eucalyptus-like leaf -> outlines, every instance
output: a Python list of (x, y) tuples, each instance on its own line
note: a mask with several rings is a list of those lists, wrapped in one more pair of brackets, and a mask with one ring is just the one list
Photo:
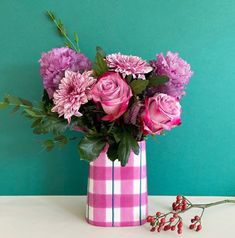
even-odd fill
[(34, 106), (33, 105), (29, 100), (19, 97), (19, 99), (23, 105), (30, 107)]
[(20, 105), (22, 103), (20, 99), (18, 97), (11, 95), (6, 95), (5, 97), (5, 101), (6, 101), (10, 104), (16, 105)]
[(8, 103), (6, 102), (0, 102), (0, 109), (4, 109), (8, 107)]
[(54, 148), (54, 144), (53, 140), (45, 140), (43, 143), (44, 148), (49, 152), (50, 151)]

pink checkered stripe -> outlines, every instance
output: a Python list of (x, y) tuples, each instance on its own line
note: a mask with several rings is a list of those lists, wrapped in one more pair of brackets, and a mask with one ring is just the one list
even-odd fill
[(121, 167), (120, 162), (118, 161), (113, 162), (108, 159), (106, 153), (102, 152), (96, 160), (90, 164), (88, 183), (88, 191), (86, 213), (87, 222), (93, 225), (100, 226), (135, 226), (144, 224), (146, 222), (148, 197), (147, 196), (147, 186), (146, 163), (146, 154), (145, 141), (139, 142), (140, 150), (139, 155), (135, 155), (132, 151), (128, 163), (125, 167)]

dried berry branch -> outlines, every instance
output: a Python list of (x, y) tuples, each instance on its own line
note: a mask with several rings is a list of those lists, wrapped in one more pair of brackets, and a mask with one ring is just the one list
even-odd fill
[(235, 200), (231, 200), (229, 199), (223, 200), (216, 202), (204, 204), (194, 204), (187, 199), (186, 197), (179, 195), (178, 195), (175, 202), (173, 202), (172, 207), (173, 211), (171, 212), (166, 213), (162, 213), (158, 211), (155, 215), (151, 215), (147, 217), (147, 222), (149, 222), (151, 226), (151, 230), (149, 231), (157, 231), (159, 232), (163, 230), (166, 231), (170, 230), (173, 231), (177, 229), (177, 233), (180, 234), (182, 233), (183, 221), (182, 217), (179, 215), (193, 208), (198, 208), (202, 209), (200, 216), (196, 215), (191, 220), (191, 224), (189, 225), (189, 229), (194, 230), (198, 232), (198, 231), (202, 230), (202, 218), (204, 214), (205, 209), (214, 206), (227, 203), (235, 203)]

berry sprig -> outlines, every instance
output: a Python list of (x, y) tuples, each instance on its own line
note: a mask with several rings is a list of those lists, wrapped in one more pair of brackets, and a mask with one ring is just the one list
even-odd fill
[(214, 206), (226, 203), (235, 203), (235, 200), (230, 200), (228, 199), (212, 203), (204, 204), (194, 204), (189, 201), (186, 197), (179, 195), (176, 198), (175, 202), (173, 202), (172, 207), (173, 211), (171, 212), (166, 213), (162, 213), (158, 211), (155, 215), (149, 215), (147, 218), (147, 222), (150, 223), (151, 228), (150, 231), (152, 232), (156, 231), (158, 232), (171, 230), (172, 231), (177, 231), (178, 234), (182, 234), (183, 222), (183, 220), (180, 214), (185, 212), (193, 208), (198, 208), (203, 209), (199, 217), (199, 215), (195, 215), (191, 220), (191, 224), (189, 225), (189, 229), (198, 232), (202, 230), (202, 226), (201, 223), (202, 219), (205, 209)]

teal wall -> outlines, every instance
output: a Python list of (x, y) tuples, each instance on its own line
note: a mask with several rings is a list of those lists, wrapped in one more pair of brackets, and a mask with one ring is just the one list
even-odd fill
[[(38, 60), (42, 51), (47, 51), (54, 47), (61, 47), (62, 41), (57, 35), (53, 26), (43, 14), (46, 9), (54, 10), (63, 20), (69, 30), (78, 32), (80, 37), (80, 47), (84, 53), (93, 59), (95, 52), (95, 46), (100, 45), (109, 53), (120, 51), (125, 54), (138, 55), (147, 59), (154, 58), (155, 53), (168, 50), (179, 51), (182, 57), (191, 63), (194, 75), (187, 90), (187, 95), (182, 102), (183, 109), (182, 126), (175, 129), (160, 138), (156, 142), (150, 138), (147, 143), (148, 155), (149, 194), (153, 194), (218, 195), (235, 195), (235, 69), (235, 0), (229, 0), (94, 0), (68, 0), (60, 1), (42, 0), (38, 1), (26, 0), (0, 0), (0, 96), (7, 92), (37, 101), (41, 97), (42, 86), (39, 74)], [(80, 161), (75, 148), (76, 144), (71, 144), (63, 150), (56, 150), (50, 153), (43, 151), (39, 142), (44, 138), (34, 136), (30, 128), (30, 123), (19, 115), (14, 116), (5, 111), (0, 111), (0, 195), (65, 194), (85, 194), (88, 166), (86, 162)]]

